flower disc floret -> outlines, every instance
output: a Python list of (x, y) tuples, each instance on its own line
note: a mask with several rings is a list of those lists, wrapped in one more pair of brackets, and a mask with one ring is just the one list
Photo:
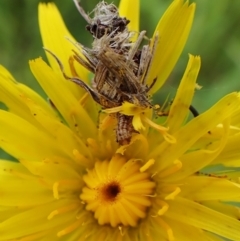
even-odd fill
[(155, 182), (152, 181), (149, 173), (141, 172), (140, 169), (141, 168), (140, 161), (135, 159), (128, 160), (118, 153), (110, 161), (96, 162), (94, 168), (88, 171), (88, 173), (83, 178), (86, 185), (83, 189), (80, 197), (86, 204), (86, 209), (93, 212), (95, 217), (100, 225), (108, 224), (113, 227), (120, 226), (130, 226), (135, 227), (140, 219), (146, 218), (147, 212), (147, 208), (151, 206), (151, 201), (149, 196), (154, 194)]

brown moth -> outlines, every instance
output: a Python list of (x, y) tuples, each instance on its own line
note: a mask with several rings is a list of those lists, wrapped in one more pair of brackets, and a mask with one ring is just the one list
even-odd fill
[[(77, 0), (73, 0), (78, 10), (88, 24), (86, 28), (91, 34), (93, 38), (92, 48), (88, 48), (78, 43), (75, 44), (86, 58), (83, 58), (74, 50), (74, 59), (94, 74), (93, 85), (89, 86), (77, 77), (68, 77), (64, 72), (62, 64), (56, 56), (48, 50), (55, 58), (58, 62), (65, 78), (70, 80), (76, 83), (89, 92), (93, 99), (104, 108), (109, 108), (121, 106), (125, 101), (144, 107), (151, 107), (150, 98), (148, 92), (154, 84), (154, 80), (151, 86), (147, 86), (146, 82), (157, 39), (154, 38), (152, 48), (149, 44), (139, 48), (145, 38), (146, 31), (140, 32), (136, 41), (132, 43), (131, 39), (136, 33), (128, 30), (127, 26), (130, 21), (124, 17), (120, 17), (116, 6), (112, 4), (108, 4), (103, 1), (98, 4), (93, 11), (94, 17), (90, 18), (79, 4)], [(118, 113), (116, 115), (117, 120), (116, 137), (117, 142), (121, 145), (128, 144), (131, 140), (132, 135), (135, 131), (132, 124), (132, 116), (128, 116)]]

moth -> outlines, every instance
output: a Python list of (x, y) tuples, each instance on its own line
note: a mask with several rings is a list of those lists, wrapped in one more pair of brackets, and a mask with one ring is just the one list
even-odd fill
[(88, 24), (85, 28), (95, 37), (93, 38), (98, 38), (98, 39), (105, 35), (108, 35), (114, 33), (123, 32), (130, 21), (124, 17), (119, 16), (117, 7), (113, 4), (107, 4), (107, 3), (103, 1), (98, 4), (97, 5), (93, 11), (95, 16), (91, 19), (81, 6), (78, 1), (79, 0), (73, 0), (78, 10), (82, 16), (86, 21)]
[[(127, 26), (130, 21), (124, 17), (120, 17), (116, 6), (112, 4), (108, 4), (103, 1), (98, 4), (93, 11), (94, 15), (92, 19), (80, 5), (77, 0), (73, 0), (79, 12), (88, 24), (86, 28), (93, 37), (92, 48), (87, 48), (79, 43), (75, 43), (84, 56), (84, 58), (76, 51), (74, 51), (74, 59), (94, 74), (92, 86), (90, 86), (77, 77), (69, 77), (65, 74), (61, 63), (54, 54), (49, 51), (57, 60), (65, 78), (74, 82), (86, 90), (91, 95), (94, 100), (104, 108), (109, 108), (121, 106), (125, 101), (144, 107), (151, 107), (150, 97), (148, 93), (155, 82), (155, 79), (149, 87), (146, 83), (149, 69), (154, 53), (155, 46), (157, 42), (157, 36), (153, 41), (152, 47), (150, 43), (140, 48), (140, 46), (146, 38), (146, 31), (138, 32), (137, 40), (132, 43), (132, 37), (137, 33), (133, 31), (129, 31)], [(120, 113), (116, 113), (117, 122), (116, 133), (116, 141), (121, 145), (128, 144), (131, 140), (132, 136), (135, 131), (132, 124), (132, 116), (127, 116)]]

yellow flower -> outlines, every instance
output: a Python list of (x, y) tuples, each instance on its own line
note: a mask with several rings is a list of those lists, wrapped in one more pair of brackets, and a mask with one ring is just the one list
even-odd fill
[[(120, 240), (124, 241), (141, 240), (205, 240), (218, 241), (222, 237), (237, 241), (240, 241), (240, 216), (238, 208), (234, 204), (240, 201), (239, 173), (235, 168), (240, 166), (240, 153), (239, 149), (240, 135), (240, 98), (238, 93), (232, 93), (226, 96), (207, 111), (190, 121), (186, 121), (193, 96), (200, 64), (200, 58), (191, 55), (176, 95), (164, 124), (163, 118), (154, 119), (150, 110), (144, 109), (127, 102), (116, 108), (106, 110), (107, 113), (99, 113), (100, 107), (82, 88), (64, 78), (56, 61), (47, 52), (50, 67), (40, 58), (30, 62), (30, 67), (34, 75), (50, 99), (50, 104), (26, 86), (17, 82), (5, 68), (0, 67), (0, 101), (7, 105), (8, 111), (0, 110), (0, 147), (16, 158), (18, 162), (0, 160), (0, 241), (41, 241)], [(160, 34), (149, 75), (148, 82), (157, 77), (157, 81), (152, 90), (154, 94), (162, 85), (172, 70), (185, 44), (191, 27), (195, 6), (181, 0), (174, 0), (157, 25), (154, 35)], [(41, 33), (45, 47), (55, 53), (62, 62), (68, 77), (74, 72), (82, 80), (89, 84), (89, 72), (80, 65), (71, 61), (72, 49), (79, 53), (79, 49), (64, 38), (73, 39), (67, 30), (57, 9), (54, 4), (39, 4), (39, 20)], [(119, 146), (115, 139), (116, 120), (110, 114), (116, 112), (131, 116), (134, 129), (140, 133), (134, 133), (130, 144)], [(120, 14), (131, 19), (130, 29), (138, 31), (138, 16), (131, 6), (139, 6), (139, 0), (121, 0)], [(161, 130), (167, 135), (160, 135)]]

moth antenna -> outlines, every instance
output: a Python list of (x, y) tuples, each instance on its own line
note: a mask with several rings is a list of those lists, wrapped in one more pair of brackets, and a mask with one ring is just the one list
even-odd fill
[(44, 50), (54, 57), (54, 58), (57, 62), (60, 68), (63, 73), (64, 74), (65, 74), (64, 71), (64, 67), (62, 63), (59, 59), (53, 52), (48, 49), (44, 47), (43, 48)]
[[(68, 36), (65, 36), (66, 40), (67, 40), (77, 48), (80, 52), (84, 54), (83, 51), (84, 53), (84, 49), (89, 49), (83, 46), (85, 45), (82, 45), (82, 44), (78, 42), (74, 42), (72, 38), (71, 40)], [(77, 54), (75, 50), (71, 50), (76, 54)]]
[(86, 21), (89, 25), (90, 24), (92, 23), (92, 20), (84, 10), (81, 6), (80, 4), (80, 0), (79, 1), (77, 0), (73, 0), (74, 3), (77, 9), (82, 16)]
[(68, 40), (73, 46), (78, 47), (76, 48), (80, 51), (83, 51), (81, 50), (85, 47), (80, 43), (76, 42), (73, 42), (75, 41), (67, 36), (65, 36), (66, 40)]

